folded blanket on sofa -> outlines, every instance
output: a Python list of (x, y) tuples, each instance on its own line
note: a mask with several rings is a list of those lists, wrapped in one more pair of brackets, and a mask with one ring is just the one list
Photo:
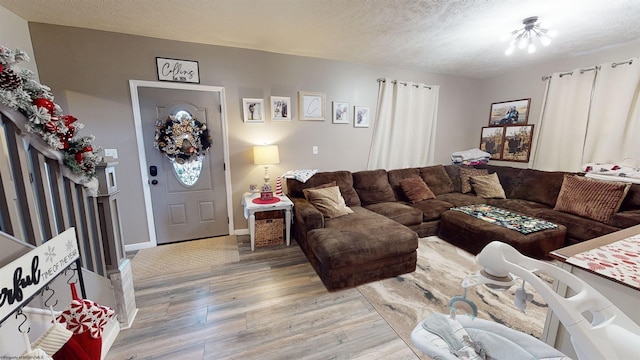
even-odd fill
[(582, 170), (587, 174), (585, 176), (604, 180), (621, 181), (633, 182), (637, 183), (640, 182), (640, 169), (635, 168), (623, 165), (602, 163), (587, 163), (582, 166)]
[(465, 161), (472, 161), (489, 160), (492, 155), (488, 153), (479, 149), (475, 148), (476, 149), (471, 149), (452, 153), (451, 158), (453, 163), (461, 163)]
[(283, 174), (282, 177), (295, 179), (303, 183), (304, 183), (315, 174), (318, 170), (319, 169), (305, 169), (301, 170), (290, 170)]

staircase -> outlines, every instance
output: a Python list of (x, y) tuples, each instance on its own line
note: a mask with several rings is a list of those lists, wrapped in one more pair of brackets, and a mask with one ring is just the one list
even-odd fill
[[(38, 135), (32, 135), (24, 129), (28, 119), (21, 113), (0, 104), (1, 125), (0, 130), (0, 250), (0, 268), (4, 266), (71, 227), (75, 228), (87, 298), (116, 310), (116, 318), (107, 326), (103, 335), (103, 358), (122, 327), (128, 327), (132, 322), (136, 312), (130, 261), (124, 255), (124, 248), (117, 211), (117, 194), (101, 185), (96, 192), (89, 189), (63, 166), (61, 153), (50, 148)], [(17, 357), (25, 350), (23, 337), (17, 330), (16, 320), (14, 315), (0, 325), (0, 356)], [(57, 300), (54, 310), (59, 311), (64, 309), (71, 299), (68, 282), (78, 280), (78, 274), (67, 276), (60, 274), (50, 286), (56, 296), (49, 302)], [(46, 298), (41, 293), (28, 304), (28, 308), (45, 308)], [(2, 278), (0, 282), (0, 288), (13, 288), (13, 279)], [(97, 170), (98, 178), (113, 167), (109, 164), (103, 164)], [(29, 338), (38, 336), (29, 332)]]

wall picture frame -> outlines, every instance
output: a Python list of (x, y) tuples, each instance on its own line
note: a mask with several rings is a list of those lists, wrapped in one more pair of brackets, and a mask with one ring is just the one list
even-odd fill
[(298, 91), (299, 103), (299, 120), (324, 121), (326, 117), (326, 94), (322, 92)]
[(272, 121), (291, 121), (292, 117), (291, 116), (292, 107), (291, 109), (291, 97), (274, 96), (270, 96), (270, 112)]
[(242, 101), (243, 115), (243, 119), (245, 123), (264, 123), (265, 121), (264, 99), (254, 98), (243, 98)]
[(529, 160), (532, 142), (534, 125), (515, 125), (511, 126), (505, 126), (504, 128), (502, 160), (506, 161), (523, 162), (528, 162)]
[(332, 122), (335, 124), (349, 124), (350, 120), (349, 113), (349, 102), (343, 102), (333, 101), (332, 104)]
[(354, 106), (354, 117), (353, 121), (354, 127), (359, 128), (365, 128), (369, 127), (370, 121), (370, 115), (369, 108), (364, 106)]
[(199, 63), (196, 61), (175, 59), (156, 57), (157, 75), (159, 81), (164, 81), (188, 83), (200, 83), (199, 74)]
[(503, 151), (503, 147), (504, 131), (505, 127), (483, 127), (481, 131), (481, 136), (479, 149), (488, 153), (491, 155), (490, 158), (492, 160), (501, 160)]
[(528, 123), (529, 110), (531, 99), (527, 97), (527, 99), (512, 100), (508, 101), (492, 103), (490, 111), (489, 126), (525, 125)]

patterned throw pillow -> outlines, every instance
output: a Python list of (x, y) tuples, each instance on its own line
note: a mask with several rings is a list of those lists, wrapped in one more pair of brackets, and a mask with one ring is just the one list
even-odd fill
[(430, 199), (434, 199), (435, 197), (434, 193), (430, 189), (426, 183), (420, 178), (416, 177), (410, 177), (399, 181), (400, 186), (403, 192), (408, 199), (412, 203), (416, 203), (425, 200)]
[(563, 183), (555, 205), (554, 210), (570, 213), (605, 223), (609, 221), (610, 217), (617, 212), (629, 189), (631, 184), (625, 183), (595, 180), (580, 176), (567, 174), (564, 177)]
[(477, 176), (488, 175), (488, 170), (486, 169), (464, 168), (462, 166), (459, 170), (461, 185), (461, 193), (468, 193), (472, 191), (472, 187), (470, 181), (470, 177)]
[(506, 197), (504, 190), (502, 186), (496, 173), (492, 173), (492, 174), (480, 176), (473, 176), (470, 178), (470, 182), (476, 194), (481, 197), (486, 198), (496, 198), (505, 199)]

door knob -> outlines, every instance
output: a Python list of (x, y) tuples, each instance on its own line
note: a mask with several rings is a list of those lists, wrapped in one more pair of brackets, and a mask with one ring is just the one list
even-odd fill
[(158, 180), (155, 179), (151, 181), (152, 186), (153, 185), (157, 185), (158, 184)]

